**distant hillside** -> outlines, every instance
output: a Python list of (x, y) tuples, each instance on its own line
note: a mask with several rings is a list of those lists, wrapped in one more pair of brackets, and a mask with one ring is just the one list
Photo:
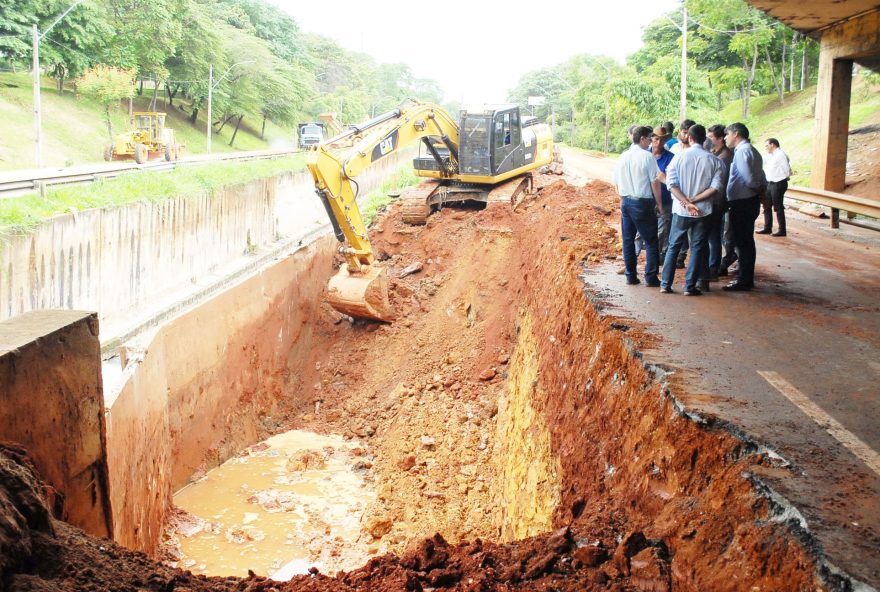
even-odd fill
[[(41, 87), (43, 146), (44, 167), (60, 167), (102, 161), (102, 149), (109, 141), (102, 109), (84, 97), (76, 97), (69, 88), (60, 96), (53, 80), (45, 78)], [(0, 73), (0, 170), (34, 168), (34, 137), (32, 79), (29, 73)], [(227, 125), (219, 135), (215, 132), (212, 142), (213, 152), (227, 152), (235, 150), (253, 150), (294, 145), (294, 131), (280, 128), (270, 122), (266, 124), (265, 141), (259, 138), (260, 121), (251, 121), (246, 116), (236, 138), (234, 148), (228, 145), (234, 129), (233, 125)], [(183, 154), (205, 153), (206, 149), (206, 113), (200, 113), (196, 125), (189, 122), (189, 113), (182, 112), (178, 107), (189, 102), (175, 100), (173, 108), (163, 104), (161, 92), (157, 110), (168, 112), (168, 125), (174, 128), (180, 143), (185, 146)], [(127, 129), (127, 100), (113, 114), (114, 134)], [(149, 97), (135, 97), (134, 110), (145, 110), (149, 104)]]

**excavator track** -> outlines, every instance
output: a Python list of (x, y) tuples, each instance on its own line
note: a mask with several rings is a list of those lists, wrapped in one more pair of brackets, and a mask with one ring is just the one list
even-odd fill
[(526, 195), (532, 192), (533, 182), (533, 178), (531, 174), (526, 174), (503, 183), (491, 189), (488, 195), (488, 203), (506, 203), (515, 206)]
[(430, 199), (440, 186), (438, 181), (428, 180), (409, 190), (401, 197), (401, 212), (403, 221), (408, 224), (413, 225), (425, 225), (431, 210)]

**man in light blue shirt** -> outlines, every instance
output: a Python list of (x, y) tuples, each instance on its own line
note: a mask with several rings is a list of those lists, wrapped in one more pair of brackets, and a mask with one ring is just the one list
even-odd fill
[(661, 293), (671, 293), (674, 279), (677, 259), (686, 235), (690, 234), (691, 257), (686, 271), (684, 295), (697, 296), (703, 294), (696, 284), (706, 256), (710, 219), (713, 209), (713, 198), (722, 188), (723, 167), (721, 161), (703, 148), (706, 137), (705, 127), (701, 125), (692, 125), (687, 132), (690, 148), (675, 156), (667, 169), (667, 184), (673, 197), (673, 217), (669, 243), (663, 267)]
[(615, 165), (613, 181), (621, 198), (621, 230), (626, 280), (629, 285), (639, 284), (635, 246), (636, 233), (640, 234), (645, 243), (646, 254), (645, 275), (646, 284), (653, 287), (661, 285), (657, 276), (659, 266), (658, 227), (656, 210), (662, 212), (660, 181), (658, 179), (659, 169), (653, 154), (647, 150), (651, 142), (652, 129), (642, 125), (632, 131), (632, 144), (628, 150), (622, 154)]
[(760, 210), (760, 196), (766, 191), (766, 180), (763, 170), (763, 163), (761, 155), (749, 142), (749, 131), (743, 123), (733, 123), (726, 128), (725, 142), (734, 152), (727, 187), (727, 199), (730, 210), (730, 221), (739, 258), (739, 275), (737, 280), (723, 287), (724, 291), (748, 291), (754, 287), (754, 271), (756, 256), (756, 250), (754, 236), (754, 225)]

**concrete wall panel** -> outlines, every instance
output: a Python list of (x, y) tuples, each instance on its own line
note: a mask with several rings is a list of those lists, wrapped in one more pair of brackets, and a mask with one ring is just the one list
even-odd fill
[(17, 443), (24, 447), (45, 481), (57, 492), (54, 509), (56, 516), (96, 536), (109, 536), (112, 530), (107, 484), (107, 468), (105, 454), (104, 404), (101, 383), (101, 363), (97, 315), (89, 312), (52, 310), (33, 312), (0, 323), (0, 440)]
[(172, 492), (186, 483), (190, 477), (223, 462), (246, 446), (259, 441), (283, 424), (285, 407), (299, 394), (295, 390), (297, 368), (308, 354), (312, 328), (309, 321), (323, 301), (323, 294), (337, 243), (327, 236), (240, 283), (158, 329), (139, 354), (130, 355), (125, 371), (128, 379), (108, 415), (108, 439), (112, 505), (115, 519), (115, 539), (126, 546), (153, 554)]

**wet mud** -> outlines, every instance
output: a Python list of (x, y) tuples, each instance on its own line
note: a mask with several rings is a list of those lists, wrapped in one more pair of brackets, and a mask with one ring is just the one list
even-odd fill
[[(497, 203), (482, 211), (445, 209), (429, 217), (426, 227), (406, 226), (394, 206), (376, 220), (370, 236), (389, 277), (394, 324), (353, 322), (326, 305), (312, 322), (309, 363), (291, 370), (286, 428), (338, 435), (363, 443), (364, 474), (377, 494), (364, 510), (358, 535), (372, 557), (362, 567), (330, 577), (319, 572), (276, 583), (258, 572), (244, 579), (195, 575), (174, 567), (168, 546), (156, 562), (106, 541), (97, 541), (51, 518), (38, 503), (40, 484), (13, 455), (3, 456), (0, 495), (4, 515), (15, 528), (0, 539), (13, 552), (1, 566), (3, 586), (11, 590), (546, 590), (835, 590), (835, 576), (818, 568), (817, 552), (792, 510), (765, 493), (753, 470), (774, 470), (774, 458), (711, 418), (689, 414), (668, 389), (662, 369), (646, 366), (638, 352), (657, 340), (637, 326), (626, 325), (598, 310), (599, 296), (585, 293), (581, 273), (619, 253), (619, 237), (613, 226), (617, 201), (610, 186), (596, 181), (579, 188), (548, 179), (538, 194), (514, 209)], [(329, 538), (308, 541), (315, 562), (333, 541)], [(26, 492), (27, 506), (39, 519), (17, 509), (19, 492)]]

